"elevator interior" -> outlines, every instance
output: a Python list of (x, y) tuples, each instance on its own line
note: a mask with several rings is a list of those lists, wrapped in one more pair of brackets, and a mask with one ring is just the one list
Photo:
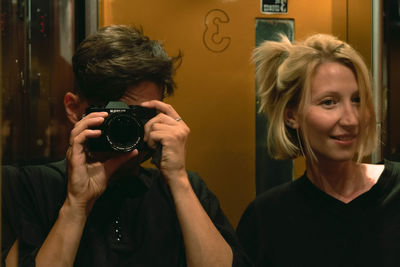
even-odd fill
[[(283, 21), (293, 25), (293, 39), (300, 39), (313, 32), (332, 33), (354, 45), (362, 53), (368, 64), (372, 66), (372, 1), (361, 0), (288, 0), (288, 13), (280, 14), (267, 14), (260, 12), (260, 1), (249, 0), (192, 2), (178, 0), (162, 1), (96, 1), (96, 7), (88, 6), (92, 1), (59, 0), (2, 0), (0, 14), (1, 46), (1, 128), (2, 164), (20, 165), (52, 161), (64, 157), (70, 127), (64, 114), (63, 99), (65, 92), (74, 88), (71, 66), (71, 57), (76, 46), (88, 31), (87, 22), (95, 12), (98, 26), (121, 23), (142, 25), (145, 33), (156, 39), (164, 40), (168, 52), (174, 54), (181, 48), (185, 58), (177, 74), (178, 92), (170, 101), (190, 123), (192, 131), (188, 152), (188, 167), (199, 172), (221, 200), (224, 210), (235, 225), (248, 202), (255, 196), (256, 172), (261, 173), (257, 193), (301, 174), (304, 166), (301, 159), (287, 163), (290, 171), (277, 175), (272, 166), (265, 171), (261, 170), (264, 161), (256, 152), (256, 135), (263, 130), (256, 127), (256, 106), (254, 68), (249, 59), (252, 49), (256, 46), (257, 23)], [(400, 112), (400, 75), (396, 74), (400, 63), (400, 29), (399, 0), (383, 0), (382, 5), (382, 86), (383, 90), (381, 106), (382, 117), (381, 142), (383, 158), (400, 160), (400, 125), (397, 121), (397, 116)], [(205, 27), (216, 19), (221, 40), (212, 40)], [(241, 166), (237, 170), (230, 166)], [(271, 36), (262, 36), (265, 40)]]

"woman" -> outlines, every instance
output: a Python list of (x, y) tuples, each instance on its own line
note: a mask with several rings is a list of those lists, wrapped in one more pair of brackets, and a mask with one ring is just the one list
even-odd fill
[(384, 165), (363, 164), (361, 160), (372, 152), (376, 144), (375, 116), (372, 98), (371, 80), (366, 66), (359, 54), (349, 45), (329, 35), (316, 34), (301, 42), (293, 44), (283, 35), (280, 42), (267, 41), (254, 50), (253, 59), (257, 65), (256, 73), (262, 109), (269, 119), (269, 135), (267, 141), (270, 153), (277, 159), (291, 159), (303, 154), (306, 160), (306, 172), (302, 177), (290, 183), (279, 186), (259, 196), (250, 204), (239, 223), (237, 231), (243, 245), (257, 266), (399, 266), (400, 232), (400, 164), (386, 161)]

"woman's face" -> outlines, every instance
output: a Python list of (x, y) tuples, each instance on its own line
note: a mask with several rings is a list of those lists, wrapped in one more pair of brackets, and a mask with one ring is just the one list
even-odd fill
[(304, 128), (307, 129), (307, 139), (311, 148), (319, 160), (345, 161), (352, 160), (356, 152), (360, 129), (360, 118), (359, 114), (360, 102), (358, 85), (355, 77), (351, 69), (339, 63), (333, 62), (327, 62), (319, 66), (311, 82), (311, 94), (310, 101), (304, 106), (304, 121), (300, 121), (300, 129)]

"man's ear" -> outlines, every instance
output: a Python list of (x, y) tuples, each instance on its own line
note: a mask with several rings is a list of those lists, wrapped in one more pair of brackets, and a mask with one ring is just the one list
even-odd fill
[(299, 120), (297, 110), (291, 108), (287, 108), (285, 109), (284, 118), (285, 124), (289, 127), (293, 129), (298, 129), (299, 127)]
[(64, 105), (66, 113), (67, 116), (70, 121), (74, 124), (80, 120), (86, 109), (88, 105), (86, 101), (82, 99), (77, 95), (71, 92), (67, 92), (64, 97)]

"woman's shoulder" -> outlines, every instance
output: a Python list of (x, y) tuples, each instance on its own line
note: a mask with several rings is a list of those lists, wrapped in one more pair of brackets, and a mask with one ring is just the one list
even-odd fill
[(375, 183), (376, 183), (378, 187), (385, 188), (390, 191), (400, 186), (400, 162), (388, 160), (384, 159), (383, 164), (363, 164), (365, 167), (365, 171), (367, 175), (370, 179), (375, 179)]
[(304, 200), (305, 196), (303, 188), (307, 181), (303, 180), (308, 178), (304, 177), (299, 178), (299, 179), (276, 186), (256, 196), (256, 197), (248, 206), (243, 214), (238, 227), (238, 233), (246, 235), (248, 230), (252, 231), (263, 228), (263, 231), (268, 231), (280, 226), (284, 223), (291, 224), (291, 222), (309, 210)]
[(373, 184), (375, 184), (381, 176), (383, 172), (386, 167), (386, 164), (362, 164), (362, 165), (364, 168), (365, 177), (367, 177), (372, 180), (373, 180)]
[(376, 178), (377, 181), (380, 177), (385, 177), (387, 176), (392, 177), (396, 177), (400, 179), (400, 162), (396, 161), (388, 160), (385, 159), (382, 164), (362, 164), (365, 168), (365, 173), (366, 173), (368, 177), (371, 177)]
[(276, 186), (256, 196), (256, 197), (252, 203), (255, 207), (265, 210), (266, 208), (271, 209), (284, 209), (286, 205), (286, 207), (293, 207), (297, 202), (301, 196), (300, 192), (300, 188), (304, 183), (303, 179), (308, 179), (304, 176), (293, 181), (289, 182)]

